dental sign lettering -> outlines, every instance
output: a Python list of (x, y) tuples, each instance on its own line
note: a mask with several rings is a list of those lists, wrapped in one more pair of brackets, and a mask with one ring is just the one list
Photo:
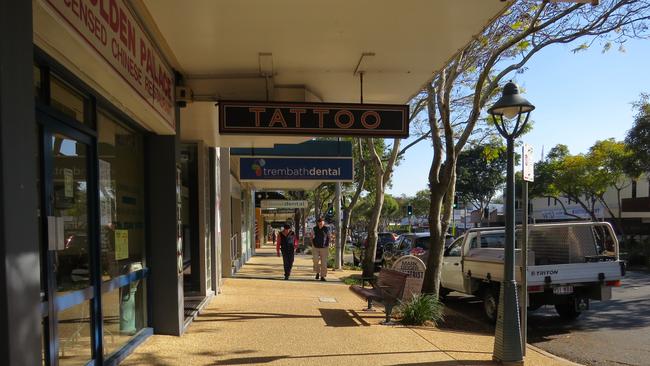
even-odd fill
[(333, 136), (351, 136), (408, 137), (408, 125), (409, 109), (407, 105), (340, 104), (328, 103), (294, 103), (272, 102), (223, 102), (219, 103), (219, 133), (224, 134), (234, 134), (255, 133), (280, 135)]
[(126, 81), (170, 126), (174, 127), (173, 89), (174, 81), (172, 72), (166, 65), (156, 49), (130, 11), (123, 0), (46, 0), (67, 23)]
[(249, 158), (244, 157), (240, 159), (240, 179), (243, 181), (266, 180), (310, 180), (351, 182), (353, 179), (353, 163), (351, 158), (275, 158), (271, 157)]

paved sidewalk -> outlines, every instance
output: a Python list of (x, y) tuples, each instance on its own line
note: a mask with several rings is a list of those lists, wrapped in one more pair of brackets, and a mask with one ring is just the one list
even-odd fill
[[(328, 274), (328, 282), (314, 281), (311, 272), (311, 256), (297, 256), (292, 280), (283, 281), (281, 259), (275, 257), (272, 249), (262, 249), (242, 270), (239, 277), (225, 280), (222, 293), (213, 299), (182, 337), (152, 336), (122, 363), (126, 365), (343, 365), (347, 366), (366, 365), (492, 365), (493, 336), (465, 333), (426, 328), (378, 325), (383, 318), (383, 312), (363, 312), (364, 302), (349, 291), (347, 286), (335, 279), (336, 273)], [(525, 365), (573, 365), (529, 347)]]

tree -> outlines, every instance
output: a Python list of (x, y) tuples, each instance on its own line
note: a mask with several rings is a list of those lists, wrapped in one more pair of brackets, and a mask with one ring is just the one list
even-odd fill
[(455, 190), (457, 158), (471, 138), (484, 130), (480, 127), (491, 128), (490, 118), (484, 118), (481, 111), (494, 100), (500, 85), (509, 74), (522, 71), (529, 60), (546, 47), (556, 44), (567, 44), (583, 38), (585, 42), (574, 49), (583, 51), (596, 41), (603, 41), (605, 50), (611, 48), (612, 44), (622, 44), (627, 37), (647, 36), (648, 1), (638, 0), (619, 0), (601, 1), (597, 7), (580, 4), (556, 3), (522, 0), (515, 3), (463, 49), (444, 67), (435, 74), (432, 81), (418, 97), (427, 102), (427, 121), (429, 126), (433, 152), (433, 158), (429, 175), (429, 188), (431, 193), (430, 214), (431, 245), (423, 287), (423, 292), (438, 294), (445, 235), (449, 227)]
[[(617, 223), (618, 230), (623, 234), (622, 227), (621, 191), (630, 185), (630, 180), (639, 176), (639, 170), (636, 165), (633, 152), (622, 142), (617, 142), (613, 138), (595, 142), (587, 154), (571, 155), (565, 145), (558, 145), (550, 151), (546, 160), (537, 164), (539, 177), (533, 184), (532, 196), (542, 196), (551, 197), (562, 204), (566, 214), (580, 218), (567, 212), (563, 202), (558, 198), (566, 198), (579, 204), (589, 215), (592, 220), (598, 220), (596, 213), (596, 204), (600, 204)], [(615, 213), (605, 198), (605, 194), (611, 187), (617, 191), (617, 213)]]
[[(400, 148), (401, 139), (394, 138), (389, 153), (383, 156), (377, 148), (376, 139), (372, 138), (366, 139), (366, 146), (370, 153), (370, 165), (374, 171), (374, 175), (372, 196), (374, 197), (372, 211), (372, 215), (368, 223), (368, 237), (366, 250), (363, 265), (363, 277), (371, 277), (374, 272), (374, 259), (376, 255), (378, 236), (378, 228), (384, 201), (384, 192), (390, 181), (394, 167), (403, 156), (408, 149), (427, 137), (426, 133), (425, 135), (419, 137), (401, 149)], [(425, 100), (418, 100), (411, 103), (409, 122), (414, 121), (426, 105)]]
[(428, 216), (430, 203), (430, 191), (427, 189), (416, 192), (415, 196), (411, 200), (411, 204), (413, 208), (413, 216), (418, 217)]
[(385, 193), (384, 198), (384, 203), (382, 207), (382, 212), (381, 216), (383, 219), (382, 225), (384, 229), (387, 226), (389, 222), (398, 218), (401, 216), (400, 206), (397, 200), (391, 195)]
[(588, 155), (602, 180), (606, 181), (616, 190), (617, 198), (617, 212), (616, 216), (604, 198), (604, 192), (597, 196), (603, 207), (607, 210), (611, 217), (615, 219), (620, 233), (624, 236), (624, 231), (622, 223), (622, 212), (621, 191), (631, 185), (632, 181), (637, 179), (641, 173), (641, 169), (639, 163), (633, 150), (623, 142), (616, 141), (612, 138), (606, 140), (598, 141), (591, 147)]
[(650, 95), (646, 94), (642, 94), (640, 100), (634, 104), (638, 111), (633, 126), (627, 133), (625, 140), (625, 142), (636, 158), (634, 163), (642, 172), (650, 173), (650, 104), (649, 99)]
[(457, 162), (457, 176), (456, 187), (457, 195), (462, 202), (469, 203), (482, 212), (484, 208), (488, 207), (493, 198), (506, 182), (505, 172), (507, 163), (506, 148), (500, 141), (494, 141), (489, 143), (474, 145), (464, 150), (459, 154)]

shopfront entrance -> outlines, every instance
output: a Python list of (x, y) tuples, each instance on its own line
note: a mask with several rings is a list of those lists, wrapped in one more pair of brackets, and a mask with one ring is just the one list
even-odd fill
[(43, 303), (44, 349), (44, 363), (51, 365), (86, 365), (98, 351), (97, 332), (94, 332), (98, 300), (96, 290), (97, 275), (93, 272), (96, 246), (97, 228), (93, 219), (97, 198), (89, 192), (95, 192), (96, 181), (91, 173), (94, 159), (94, 143), (91, 137), (68, 126), (57, 119), (39, 112), (37, 116), (41, 131), (41, 186), (41, 222), (43, 226), (41, 263)]
[(147, 277), (145, 250), (144, 136), (108, 105), (100, 104), (90, 90), (77, 86), (50, 72), (48, 66), (35, 66), (36, 127), (39, 131), (38, 179), (39, 201), (41, 295), (42, 337), (42, 365), (95, 365), (114, 364), (122, 357), (126, 346), (151, 333), (147, 323), (145, 282)]

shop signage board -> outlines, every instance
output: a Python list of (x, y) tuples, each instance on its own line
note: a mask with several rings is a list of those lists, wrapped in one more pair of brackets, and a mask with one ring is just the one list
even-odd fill
[(353, 165), (352, 158), (294, 158), (286, 157), (282, 158), (264, 157), (244, 157), (240, 159), (240, 181), (246, 181), (269, 180), (308, 180), (352, 182), (353, 178)]
[(406, 281), (405, 287), (402, 299), (406, 300), (410, 299), (413, 295), (421, 293), (422, 286), (426, 269), (426, 265), (421, 259), (416, 256), (410, 255), (399, 257), (393, 264), (392, 269), (409, 275)]
[(128, 230), (117, 229), (114, 231), (115, 241), (115, 259), (120, 260), (129, 258)]
[(523, 180), (530, 182), (534, 182), (534, 166), (533, 149), (532, 145), (524, 144), (523, 147)]
[(123, 0), (94, 0), (90, 1), (70, 0), (45, 0), (61, 18), (75, 30), (95, 52), (109, 64), (111, 68), (141, 96), (171, 127), (175, 126), (173, 99), (174, 83), (174, 76), (172, 71), (167, 65), (155, 46)]
[(270, 200), (266, 199), (262, 200), (260, 204), (261, 208), (275, 208), (279, 209), (288, 208), (308, 208), (308, 201), (304, 200)]
[(269, 134), (278, 135), (339, 136), (396, 137), (403, 138), (408, 137), (408, 132), (409, 109), (408, 105), (368, 104), (303, 103), (281, 102), (236, 102), (220, 101), (219, 105), (219, 134)]

